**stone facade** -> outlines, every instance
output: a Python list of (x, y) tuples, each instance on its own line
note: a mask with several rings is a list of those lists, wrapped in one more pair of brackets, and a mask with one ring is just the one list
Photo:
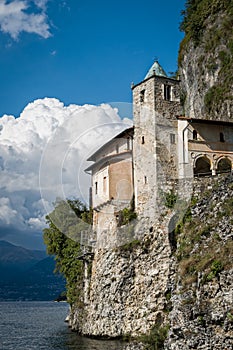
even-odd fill
[[(177, 160), (177, 153), (176, 149), (177, 139), (177, 122), (176, 115), (180, 115), (179, 90), (179, 81), (169, 79), (165, 76), (159, 76), (153, 75), (131, 88), (133, 92), (134, 124), (134, 143), (133, 152), (134, 174), (135, 207), (139, 216), (147, 219), (149, 224), (153, 222), (160, 212), (160, 202), (161, 190), (168, 179), (175, 179), (178, 177), (176, 168)], [(165, 90), (167, 94), (165, 97)]]

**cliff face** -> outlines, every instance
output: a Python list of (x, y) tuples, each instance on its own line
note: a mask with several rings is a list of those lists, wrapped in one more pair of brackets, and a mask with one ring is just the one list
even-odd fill
[(221, 178), (196, 179), (193, 201), (197, 201), (191, 208), (186, 218), (178, 229), (178, 236), (176, 256), (176, 274), (171, 295), (171, 311), (169, 315), (170, 325), (170, 330), (165, 349), (189, 349), (231, 349), (233, 340), (233, 270), (232, 266), (233, 248), (232, 212), (233, 208), (233, 187), (232, 178)]
[(232, 30), (233, 20), (233, 4), (231, 0), (188, 0), (186, 6), (186, 11), (184, 11), (184, 19), (181, 27), (185, 33), (185, 37), (180, 46), (179, 59), (179, 71), (181, 83), (183, 111), (185, 115), (192, 117), (222, 120), (227, 120), (232, 119), (233, 111), (233, 91), (232, 87), (233, 69), (233, 34)]
[(142, 240), (134, 240), (123, 245), (112, 249), (98, 249), (95, 252), (90, 279), (90, 290), (88, 303), (84, 307), (83, 311), (75, 307), (70, 322), (73, 328), (86, 335), (98, 336), (117, 337), (126, 335), (137, 336), (140, 334), (146, 333), (158, 322), (159, 324), (166, 323), (167, 316), (164, 312), (167, 302), (166, 298), (167, 282), (169, 278), (170, 264), (170, 247), (168, 237), (164, 232), (164, 229), (160, 224), (154, 232), (147, 231), (144, 225), (144, 236)]
[[(89, 295), (87, 304), (73, 308), (70, 318), (70, 326), (84, 335), (115, 337), (130, 335), (136, 337), (142, 334), (150, 334), (146, 339), (151, 345), (151, 338), (156, 331), (155, 343), (164, 344), (164, 348), (170, 350), (191, 349), (195, 348), (208, 350), (213, 349), (230, 349), (233, 339), (233, 313), (232, 304), (233, 300), (232, 237), (233, 184), (232, 178), (220, 177), (205, 179), (196, 179), (194, 185), (194, 195), (192, 204), (173, 232), (168, 234), (168, 224), (174, 213), (172, 209), (168, 209), (152, 232), (143, 224), (144, 235), (142, 240), (135, 240), (120, 247), (107, 250), (99, 249), (95, 252), (90, 279)], [(161, 344), (157, 349), (163, 349)], [(139, 349), (145, 348), (141, 344)]]

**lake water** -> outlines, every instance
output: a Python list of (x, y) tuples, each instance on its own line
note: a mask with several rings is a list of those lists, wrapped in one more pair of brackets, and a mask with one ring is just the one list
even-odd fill
[(123, 346), (121, 342), (117, 341), (103, 340), (96, 340), (78, 336), (77, 333), (71, 331), (68, 326), (64, 321), (68, 313), (68, 305), (65, 303), (43, 302), (0, 302), (0, 350), (73, 350), (121, 350)]

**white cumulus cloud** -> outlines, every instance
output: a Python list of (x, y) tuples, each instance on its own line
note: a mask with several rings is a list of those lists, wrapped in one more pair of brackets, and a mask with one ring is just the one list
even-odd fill
[(14, 227), (23, 231), (41, 230), (45, 223), (45, 215), (52, 210), (52, 204), (58, 197), (63, 199), (72, 197), (79, 198), (86, 202), (88, 198), (88, 191), (90, 184), (90, 176), (84, 173), (84, 169), (90, 165), (86, 160), (89, 156), (105, 142), (132, 124), (131, 120), (126, 118), (122, 120), (119, 116), (117, 109), (105, 104), (99, 106), (87, 105), (80, 106), (73, 104), (66, 106), (56, 98), (43, 98), (28, 104), (18, 119), (13, 116), (5, 115), (0, 118), (0, 232), (9, 227)]
[(29, 0), (14, 0), (12, 1), (0, 0), (0, 25), (1, 31), (10, 35), (13, 39), (17, 39), (21, 32), (34, 33), (39, 35), (44, 38), (47, 38), (51, 36), (50, 29), (48, 22), (48, 18), (46, 14), (46, 5), (49, 0), (36, 0), (32, 1), (37, 8), (40, 12), (33, 13), (32, 11), (28, 12), (31, 8)]

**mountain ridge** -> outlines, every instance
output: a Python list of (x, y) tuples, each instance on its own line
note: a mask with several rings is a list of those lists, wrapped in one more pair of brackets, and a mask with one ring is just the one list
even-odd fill
[(6, 241), (0, 241), (0, 301), (9, 300), (54, 300), (65, 288), (65, 281), (61, 275), (54, 275), (55, 263), (54, 258), (47, 256), (46, 251), (34, 250), (30, 250), (10, 243)]

